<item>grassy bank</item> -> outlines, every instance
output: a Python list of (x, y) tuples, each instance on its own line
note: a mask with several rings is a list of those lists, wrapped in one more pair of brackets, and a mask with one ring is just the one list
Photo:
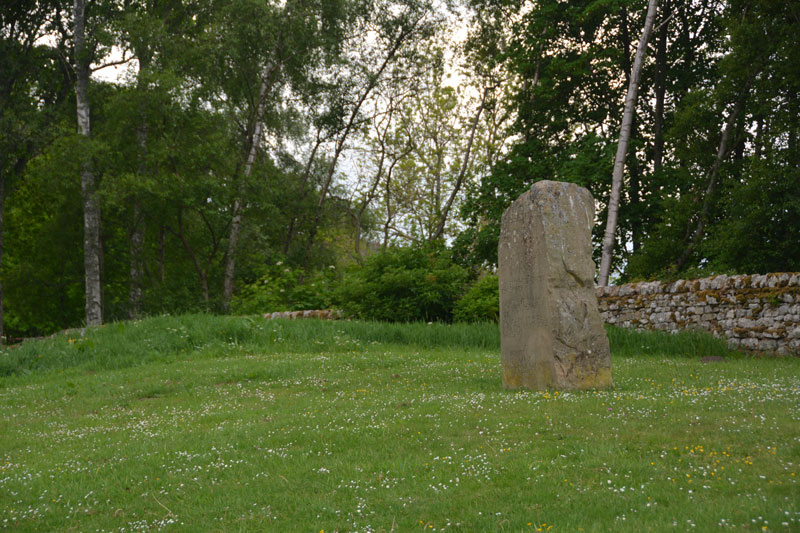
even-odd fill
[[(284, 320), (265, 320), (258, 317), (235, 317), (200, 314), (192, 315), (155, 317), (140, 321), (120, 322), (83, 330), (71, 330), (42, 340), (30, 341), (0, 350), (0, 376), (23, 375), (74, 368), (93, 371), (125, 368), (190, 357), (194, 359), (234, 357), (244, 352), (342, 353), (376, 344), (397, 347), (475, 349), (500, 352), (499, 325), (490, 323), (476, 324), (399, 324), (354, 321)], [(727, 350), (724, 342), (699, 331), (677, 335), (659, 332), (646, 333), (610, 327), (608, 331), (612, 352), (618, 356), (694, 357), (713, 356), (737, 356)]]
[[(615, 390), (572, 393), (505, 391), (500, 385), (499, 342), (496, 325), (402, 325), (306, 321), (291, 322), (203, 316), (152, 318), (29, 343), (2, 352), (0, 386), (0, 526), (24, 530), (128, 530), (421, 531), (625, 531), (733, 527), (755, 530), (797, 530), (800, 526), (800, 408), (800, 362), (795, 359), (754, 359), (725, 352), (724, 346), (704, 336), (661, 336), (611, 330)], [(725, 355), (725, 362), (705, 364), (699, 360), (704, 355)]]

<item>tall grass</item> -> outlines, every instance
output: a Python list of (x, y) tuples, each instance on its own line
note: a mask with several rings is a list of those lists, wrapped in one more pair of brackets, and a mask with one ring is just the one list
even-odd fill
[(690, 330), (674, 333), (659, 331), (642, 331), (631, 329), (606, 326), (612, 353), (617, 356), (630, 356), (639, 357), (643, 356), (674, 357), (739, 356), (743, 355), (729, 349), (725, 340), (713, 336), (707, 332), (700, 330)]
[[(352, 321), (288, 320), (268, 320), (255, 316), (240, 317), (194, 314), (178, 316), (160, 316), (137, 321), (111, 323), (101, 327), (65, 332), (44, 340), (33, 340), (0, 350), (0, 376), (15, 375), (79, 368), (85, 370), (121, 369), (144, 364), (193, 358), (220, 358), (244, 352), (271, 353), (317, 353), (322, 351), (343, 352), (362, 349), (369, 345), (413, 346), (423, 351), (436, 348), (500, 350), (499, 326), (493, 323), (459, 324), (422, 323), (404, 324)], [(730, 354), (724, 341), (702, 332), (672, 334), (660, 332), (643, 332), (608, 327), (612, 354), (623, 356), (658, 356), (697, 357)]]

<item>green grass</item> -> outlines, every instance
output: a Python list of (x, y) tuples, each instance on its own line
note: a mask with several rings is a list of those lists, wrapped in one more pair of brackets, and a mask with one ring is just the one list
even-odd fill
[[(725, 352), (724, 344), (702, 335), (662, 335), (610, 330), (615, 390), (581, 392), (506, 391), (501, 386), (497, 325), (394, 325), (353, 322), (280, 321), (200, 315), (155, 318), (136, 323), (123, 323), (24, 344), (0, 355), (0, 527), (26, 530), (327, 531), (614, 531), (742, 529), (800, 530), (800, 360), (758, 359)], [(725, 355), (725, 363), (701, 363), (702, 355)]]

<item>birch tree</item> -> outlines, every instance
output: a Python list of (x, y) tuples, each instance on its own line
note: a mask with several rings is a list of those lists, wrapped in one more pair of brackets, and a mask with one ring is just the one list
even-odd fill
[(625, 161), (627, 156), (639, 85), (640, 77), (648, 42), (655, 18), (658, 0), (649, 0), (645, 23), (637, 49), (626, 96), (622, 122), (617, 150), (613, 169), (611, 194), (608, 203), (608, 210), (607, 219), (603, 242), (602, 255), (599, 272), (599, 285), (604, 286), (608, 285), (614, 246), (616, 239), (616, 232)]
[[(318, 75), (320, 67), (336, 54), (341, 26), (349, 15), (346, 3), (339, 0), (327, 0), (317, 4), (310, 4), (297, 0), (289, 0), (282, 8), (268, 7), (261, 15), (262, 21), (236, 20), (243, 33), (235, 39), (242, 44), (246, 55), (236, 55), (235, 62), (258, 60), (257, 89), (253, 91), (244, 82), (244, 113), (247, 121), (243, 131), (243, 156), (234, 179), (235, 190), (231, 211), (232, 215), (224, 267), (222, 305), (227, 311), (234, 291), (236, 262), (246, 203), (246, 188), (253, 172), (267, 128), (266, 116), (269, 106), (279, 107), (281, 101), (280, 88), (285, 87), (299, 94), (317, 83), (311, 79)], [(250, 32), (261, 30), (249, 28), (255, 22), (273, 29), (268, 39), (252, 41)], [(233, 72), (237, 81), (247, 80), (247, 72)]]
[[(363, 108), (377, 87), (402, 59), (415, 56), (415, 46), (422, 46), (422, 39), (427, 36), (432, 28), (433, 19), (431, 5), (425, 1), (407, 3), (400, 5), (388, 5), (376, 6), (371, 16), (377, 17), (374, 21), (369, 19), (364, 21), (365, 27), (360, 30), (374, 35), (378, 44), (376, 49), (370, 51), (362, 49), (355, 66), (358, 77), (364, 84), (354, 86), (355, 92), (349, 95), (353, 100), (342, 104), (342, 123), (335, 138), (330, 160), (320, 192), (313, 220), (304, 249), (303, 266), (308, 267), (311, 253), (323, 215), (323, 208), (334, 178), (339, 160), (351, 137), (360, 128)], [(364, 40), (363, 34), (354, 32), (350, 37), (361, 46)]]
[(101, 215), (97, 192), (97, 182), (88, 151), (88, 141), (91, 135), (90, 104), (88, 91), (91, 69), (92, 54), (86, 40), (86, 0), (73, 0), (73, 33), (76, 109), (78, 132), (87, 142), (86, 147), (80, 155), (82, 161), (80, 175), (84, 225), (84, 241), (83, 245), (85, 278), (85, 300), (86, 326), (102, 325), (103, 319), (102, 256), (101, 231)]

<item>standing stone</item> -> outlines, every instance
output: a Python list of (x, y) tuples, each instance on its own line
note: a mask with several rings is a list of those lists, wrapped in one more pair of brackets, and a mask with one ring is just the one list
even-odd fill
[(598, 308), (593, 279), (596, 268), (592, 259), (591, 232), (594, 221), (594, 201), (588, 190), (571, 183), (540, 181), (515, 201), (503, 214), (498, 253), (498, 266), (500, 297), (500, 318), (503, 385), (507, 388), (523, 387), (540, 390), (549, 388), (578, 389), (613, 387), (609, 345)]

